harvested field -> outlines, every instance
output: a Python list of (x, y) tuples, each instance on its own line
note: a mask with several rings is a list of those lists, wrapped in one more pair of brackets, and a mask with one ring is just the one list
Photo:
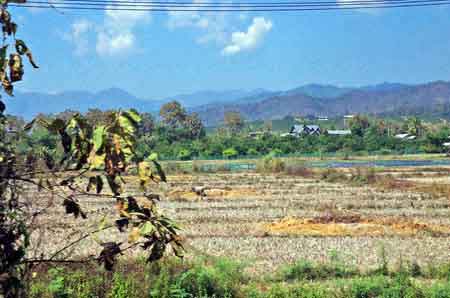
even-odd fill
[(351, 216), (351, 220), (323, 221), (317, 218), (307, 219), (300, 219), (288, 218), (265, 226), (265, 230), (270, 234), (281, 235), (328, 236), (406, 236), (404, 237), (413, 236), (426, 235), (439, 237), (450, 235), (450, 225), (445, 225), (429, 224), (401, 217), (373, 218), (362, 218), (358, 216)]
[[(422, 171), (418, 168), (377, 170), (376, 175), (384, 178), (383, 183), (354, 184), (346, 181), (327, 182), (316, 175), (306, 178), (281, 174), (233, 173), (189, 174), (168, 176), (168, 184), (156, 186), (155, 191), (161, 195), (160, 209), (179, 223), (183, 230), (188, 257), (205, 254), (229, 257), (249, 262), (249, 270), (260, 272), (275, 269), (282, 265), (302, 258), (317, 262), (327, 260), (332, 252), (336, 252), (347, 262), (363, 268), (372, 268), (380, 262), (380, 250), (385, 250), (390, 266), (394, 266), (400, 257), (403, 261), (414, 260), (421, 264), (450, 261), (449, 239), (450, 231), (450, 203), (446, 178), (441, 173), (450, 169), (441, 168), (434, 170)], [(88, 196), (79, 202), (87, 210), (88, 220), (76, 220), (63, 215), (63, 209), (40, 222), (43, 227), (50, 224), (50, 228), (37, 229), (34, 238), (39, 234), (43, 241), (54, 243), (55, 248), (61, 247), (61, 237), (68, 241), (80, 235), (81, 231), (97, 227), (101, 221), (108, 223), (111, 219), (113, 201)], [(73, 255), (92, 254), (98, 250), (98, 242), (105, 236), (99, 233), (96, 240), (86, 240)], [(191, 190), (193, 186), (205, 188), (206, 197), (202, 197)], [(136, 178), (127, 178), (132, 189), (137, 186)], [(114, 231), (115, 240), (128, 241), (119, 233)], [(347, 168), (344, 175), (350, 174)]]

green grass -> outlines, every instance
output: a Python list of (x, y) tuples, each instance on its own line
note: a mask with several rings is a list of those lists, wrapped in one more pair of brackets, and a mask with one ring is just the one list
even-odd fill
[(167, 298), (285, 298), (437, 298), (450, 298), (449, 264), (443, 264), (421, 268), (417, 265), (409, 264), (382, 274), (380, 270), (364, 272), (340, 262), (336, 257), (329, 263), (316, 264), (301, 260), (276, 272), (264, 277), (246, 273), (244, 265), (225, 258), (201, 258), (189, 261), (168, 258), (156, 264), (149, 264), (139, 261), (118, 264), (115, 273), (107, 272), (93, 264), (76, 268), (70, 267), (36, 268), (30, 283), (29, 298), (126, 298), (130, 297)]

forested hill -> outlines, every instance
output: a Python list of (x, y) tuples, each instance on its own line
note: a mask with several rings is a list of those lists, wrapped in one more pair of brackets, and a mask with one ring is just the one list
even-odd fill
[(202, 119), (207, 126), (215, 125), (222, 120), (225, 111), (238, 111), (248, 120), (277, 119), (290, 115), (301, 116), (311, 115), (320, 116), (338, 116), (353, 113), (380, 114), (411, 115), (432, 114), (443, 116), (448, 116), (450, 112), (450, 82), (437, 81), (429, 83), (416, 85), (384, 84), (359, 88), (348, 89), (343, 92), (339, 88), (336, 96), (318, 97), (311, 94), (307, 95), (300, 89), (273, 95), (260, 101), (239, 101), (227, 104), (216, 104), (198, 107), (192, 110), (199, 113)]
[(190, 111), (198, 113), (206, 126), (214, 126), (222, 122), (225, 111), (239, 111), (248, 120), (280, 119), (286, 116), (338, 116), (351, 113), (386, 114), (395, 115), (421, 115), (425, 114), (446, 117), (450, 115), (450, 82), (440, 81), (413, 85), (389, 83), (354, 88), (329, 85), (310, 84), (286, 91), (269, 91), (264, 89), (217, 91), (202, 91), (189, 94), (177, 95), (159, 100), (147, 100), (139, 98), (119, 88), (113, 88), (97, 92), (80, 91), (64, 92), (53, 94), (17, 91), (14, 98), (6, 98), (8, 113), (21, 116), (28, 119), (40, 113), (48, 114), (61, 112), (68, 109), (84, 112), (91, 108), (97, 108), (103, 110), (124, 108), (134, 108), (142, 112), (157, 113), (162, 104), (171, 100), (178, 100)]

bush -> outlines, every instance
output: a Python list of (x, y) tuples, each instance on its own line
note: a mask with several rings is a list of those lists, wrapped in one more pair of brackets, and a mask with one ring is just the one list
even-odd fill
[(249, 156), (258, 156), (259, 154), (259, 153), (256, 149), (252, 148), (251, 148), (245, 153)]
[(326, 298), (333, 297), (332, 293), (324, 287), (319, 285), (310, 286), (306, 285), (299, 285), (292, 287), (285, 284), (275, 284), (268, 290), (264, 292), (254, 285), (245, 288), (243, 292), (243, 297), (248, 298)]
[(393, 280), (383, 276), (379, 276), (370, 278), (354, 280), (348, 286), (341, 289), (341, 297), (350, 298), (370, 298), (374, 297), (385, 298), (421, 298), (425, 297), (423, 291), (418, 287), (413, 284), (409, 277), (404, 274), (398, 274)]
[(180, 275), (175, 282), (177, 289), (188, 295), (188, 297), (228, 297), (230, 298), (238, 296), (239, 287), (245, 280), (242, 271), (242, 267), (235, 263), (225, 259), (217, 259), (214, 264), (214, 266), (206, 265), (203, 261), (196, 264), (190, 269)]
[(360, 273), (359, 271), (353, 268), (351, 268), (343, 264), (337, 262), (333, 262), (328, 264), (319, 264), (315, 265), (308, 261), (304, 260), (300, 260), (293, 265), (287, 266), (281, 269), (281, 275), (282, 279), (287, 281), (298, 280), (314, 280), (330, 278), (344, 278), (354, 276)]
[(238, 151), (236, 149), (232, 148), (229, 148), (223, 151), (223, 157), (227, 159), (232, 159), (237, 157), (238, 155)]
[(450, 298), (450, 283), (435, 283), (429, 288), (425, 290), (425, 297), (434, 298)]
[(388, 282), (387, 278), (383, 277), (374, 277), (376, 278), (354, 280), (347, 288), (341, 288), (342, 293), (341, 297), (356, 298), (363, 298), (382, 297), (383, 290), (388, 287)]
[(280, 149), (276, 148), (276, 149), (271, 150), (269, 153), (270, 156), (275, 157), (280, 157), (283, 153)]
[(192, 152), (190, 150), (186, 149), (181, 149), (178, 154), (177, 157), (178, 159), (183, 160), (190, 160), (192, 157)]
[(136, 287), (136, 281), (131, 277), (130, 276), (119, 273), (115, 273), (113, 278), (113, 282), (110, 294), (109, 296), (112, 298), (120, 298), (137, 297), (139, 296)]

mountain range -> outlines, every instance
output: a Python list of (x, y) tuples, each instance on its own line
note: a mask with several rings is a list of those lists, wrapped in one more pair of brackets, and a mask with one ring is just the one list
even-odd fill
[(312, 84), (304, 85), (294, 89), (279, 91), (272, 91), (264, 89), (243, 90), (207, 91), (172, 96), (164, 99), (152, 100), (139, 98), (119, 88), (112, 88), (97, 92), (79, 91), (70, 91), (53, 94), (34, 92), (24, 92), (16, 91), (14, 97), (7, 97), (3, 98), (7, 106), (7, 112), (29, 119), (40, 113), (50, 114), (60, 112), (69, 109), (84, 112), (91, 108), (107, 109), (134, 108), (142, 112), (156, 113), (162, 104), (171, 100), (178, 100), (191, 112), (197, 112), (208, 127), (220, 124), (226, 111), (239, 111), (248, 120), (278, 119), (287, 116), (303, 116), (310, 115), (332, 117), (352, 113), (389, 114), (397, 115), (410, 114), (436, 114), (445, 115), (450, 114), (450, 82), (442, 81), (434, 81), (429, 83), (409, 85), (397, 83), (383, 83), (375, 85), (358, 87), (343, 87), (331, 85)]

